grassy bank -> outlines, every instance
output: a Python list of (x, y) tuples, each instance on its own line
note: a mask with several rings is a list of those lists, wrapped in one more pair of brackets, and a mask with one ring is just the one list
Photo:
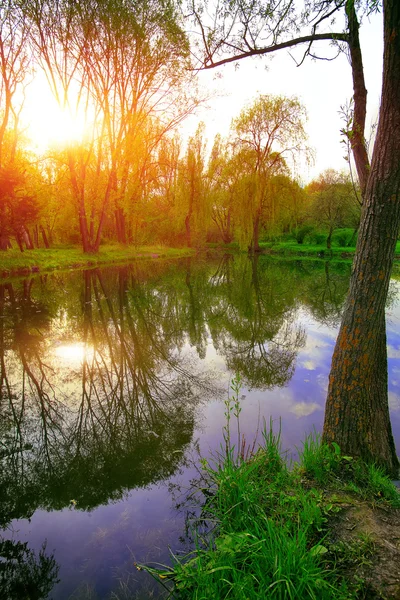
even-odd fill
[(7, 277), (17, 275), (25, 275), (37, 272), (46, 272), (54, 270), (65, 270), (71, 268), (85, 268), (117, 263), (129, 262), (136, 259), (151, 258), (162, 258), (166, 257), (177, 258), (194, 254), (194, 250), (187, 248), (168, 248), (164, 246), (147, 246), (141, 247), (109, 245), (102, 246), (97, 254), (89, 255), (84, 253), (78, 247), (63, 247), (47, 249), (37, 249), (26, 251), (22, 253), (18, 249), (13, 249), (0, 253), (0, 277)]
[[(343, 260), (344, 259), (352, 259), (355, 251), (355, 247), (341, 246), (333, 246), (330, 251), (327, 249), (326, 244), (300, 244), (293, 240), (288, 241), (264, 242), (259, 244), (264, 253), (284, 255), (288, 256), (313, 257), (317, 257), (327, 259), (334, 258)], [(400, 256), (400, 242), (398, 241), (396, 245), (396, 249), (395, 254), (398, 259)]]
[[(201, 516), (194, 531), (196, 550), (184, 557), (174, 557), (173, 567), (164, 570), (145, 568), (162, 582), (174, 599), (215, 600), (306, 599), (398, 598), (400, 591), (398, 576), (400, 549), (393, 544), (400, 527), (400, 493), (378, 468), (342, 455), (338, 447), (331, 448), (321, 444), (315, 436), (308, 437), (304, 443), (297, 463), (289, 468), (281, 453), (279, 434), (275, 435), (271, 428), (264, 433), (262, 446), (255, 452), (247, 452), (239, 428), (235, 435), (236, 445), (232, 444), (229, 423), (231, 415), (239, 417), (240, 408), (237, 398), (227, 406), (228, 423), (224, 431), (224, 445), (214, 462), (202, 460), (202, 477), (196, 490), (203, 496)], [(373, 525), (380, 510), (384, 515), (381, 530)], [(190, 493), (191, 498), (196, 492), (195, 487)]]

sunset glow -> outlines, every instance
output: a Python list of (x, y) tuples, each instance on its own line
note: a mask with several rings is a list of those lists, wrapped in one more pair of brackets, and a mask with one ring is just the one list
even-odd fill
[(87, 132), (88, 118), (83, 108), (74, 109), (66, 107), (62, 108), (52, 94), (45, 77), (41, 75), (32, 83), (25, 104), (23, 112), (23, 119), (27, 129), (26, 133), (34, 148), (41, 154), (53, 147), (60, 148), (83, 141)]

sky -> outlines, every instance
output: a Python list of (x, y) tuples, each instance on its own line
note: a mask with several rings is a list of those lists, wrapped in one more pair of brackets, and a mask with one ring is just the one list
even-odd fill
[[(310, 166), (301, 163), (296, 174), (302, 183), (306, 183), (327, 168), (349, 169), (344, 159), (345, 149), (342, 144), (340, 131), (345, 125), (339, 114), (340, 108), (352, 98), (351, 67), (344, 53), (332, 62), (308, 59), (298, 68), (289, 53), (284, 50), (272, 56), (243, 60), (212, 70), (200, 72), (198, 76), (200, 84), (208, 92), (212, 89), (217, 95), (184, 124), (182, 131), (184, 139), (193, 134), (199, 122), (204, 121), (206, 125), (206, 134), (210, 148), (214, 137), (219, 132), (224, 136), (228, 135), (232, 119), (238, 115), (244, 106), (250, 103), (260, 94), (269, 94), (297, 96), (307, 109), (308, 119), (306, 129), (309, 136), (308, 144), (314, 151), (314, 163)], [(53, 99), (42, 74), (30, 87), (27, 101), (29, 116), (27, 121), (28, 131), (39, 150), (44, 150), (48, 144), (80, 136), (84, 127), (84, 122), (79, 122), (62, 113)], [(360, 32), (368, 97), (367, 129), (377, 118), (381, 86), (383, 40), (382, 35), (382, 16), (378, 14), (364, 20)], [(291, 52), (300, 60), (304, 46)], [(325, 41), (321, 47), (325, 50), (330, 47)]]
[[(346, 104), (353, 96), (351, 68), (347, 58), (343, 53), (332, 62), (307, 59), (299, 68), (287, 51), (283, 50), (270, 57), (246, 59), (216, 69), (199, 73), (200, 83), (206, 87), (213, 87), (220, 96), (208, 103), (208, 108), (201, 111), (196, 117), (192, 117), (187, 129), (194, 130), (199, 119), (206, 123), (207, 138), (212, 139), (218, 131), (224, 135), (228, 134), (232, 118), (236, 117), (244, 106), (250, 103), (260, 94), (271, 94), (291, 96), (296, 95), (306, 107), (308, 115), (307, 130), (309, 137), (309, 145), (315, 150), (315, 163), (307, 168), (304, 164), (300, 175), (305, 183), (327, 168), (349, 169), (343, 157), (346, 151), (341, 143), (340, 130), (345, 126), (339, 114), (341, 106)], [(381, 91), (383, 40), (382, 27), (382, 15), (377, 14), (365, 19), (360, 30), (360, 36), (363, 55), (366, 84), (368, 94), (367, 135), (369, 127), (377, 118)], [(300, 59), (306, 46), (302, 46), (292, 53)], [(318, 46), (326, 50), (329, 45), (326, 41)], [(329, 49), (328, 54), (334, 54), (333, 49)]]

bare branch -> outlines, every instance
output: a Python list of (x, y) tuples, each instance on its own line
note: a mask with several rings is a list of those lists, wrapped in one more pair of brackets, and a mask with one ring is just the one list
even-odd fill
[(211, 62), (207, 62), (198, 70), (205, 70), (210, 69), (246, 58), (255, 56), (259, 56), (271, 53), (283, 49), (288, 48), (305, 43), (312, 43), (316, 41), (327, 40), (349, 42), (349, 35), (345, 33), (322, 33), (320, 34), (315, 34), (301, 37), (286, 41), (279, 44), (275, 44), (264, 48), (255, 48), (247, 52), (243, 52), (239, 54), (225, 58), (214, 62), (211, 58), (207, 59)]

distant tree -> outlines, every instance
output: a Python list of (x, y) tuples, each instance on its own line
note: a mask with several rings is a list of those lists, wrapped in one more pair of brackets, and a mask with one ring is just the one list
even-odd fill
[(294, 158), (300, 153), (305, 151), (304, 143), (306, 139), (306, 135), (304, 127), (306, 116), (305, 109), (296, 98), (287, 98), (282, 96), (262, 95), (254, 103), (242, 111), (238, 118), (234, 119), (232, 125), (233, 134), (238, 146), (249, 151), (248, 157), (252, 162), (249, 173), (248, 199), (243, 198), (246, 208), (242, 214), (251, 220), (251, 236), (248, 241), (249, 249), (253, 253), (259, 251), (259, 237), (263, 214), (266, 210), (267, 205), (271, 206), (273, 201), (271, 194), (270, 183), (273, 176), (286, 171), (288, 158)]
[(193, 136), (189, 138), (186, 153), (179, 163), (177, 201), (177, 218), (184, 221), (184, 226), (186, 243), (188, 247), (198, 246), (200, 242), (205, 240), (207, 230), (208, 210), (206, 200), (207, 196), (205, 186), (205, 154), (204, 123), (201, 123)]
[(155, 171), (153, 186), (152, 213), (152, 228), (159, 241), (172, 244), (176, 242), (177, 228), (174, 223), (174, 212), (176, 207), (178, 188), (179, 163), (182, 147), (182, 140), (176, 132), (174, 136), (164, 136), (157, 148), (157, 152), (154, 163)]
[(356, 214), (358, 206), (352, 182), (348, 176), (332, 169), (328, 169), (321, 174), (318, 179), (313, 181), (307, 186), (306, 190), (310, 195), (311, 200), (310, 213), (312, 222), (320, 224), (328, 231), (326, 243), (328, 250), (331, 250), (332, 240), (332, 234), (337, 227), (354, 226), (354, 220), (358, 218)]
[(24, 249), (24, 244), (29, 249), (33, 249), (33, 244), (28, 228), (31, 224), (37, 220), (39, 209), (35, 197), (29, 194), (25, 185), (25, 177), (21, 171), (17, 166), (4, 168), (0, 168), (0, 213), (3, 217), (0, 221), (0, 250), (6, 250), (10, 245), (10, 237), (14, 236), (22, 253)]
[(304, 190), (295, 179), (286, 174), (282, 173), (272, 177), (269, 182), (269, 192), (270, 202), (266, 218), (265, 227), (270, 232), (275, 232), (279, 234), (295, 231), (303, 223), (306, 218), (307, 204), (307, 196)]

